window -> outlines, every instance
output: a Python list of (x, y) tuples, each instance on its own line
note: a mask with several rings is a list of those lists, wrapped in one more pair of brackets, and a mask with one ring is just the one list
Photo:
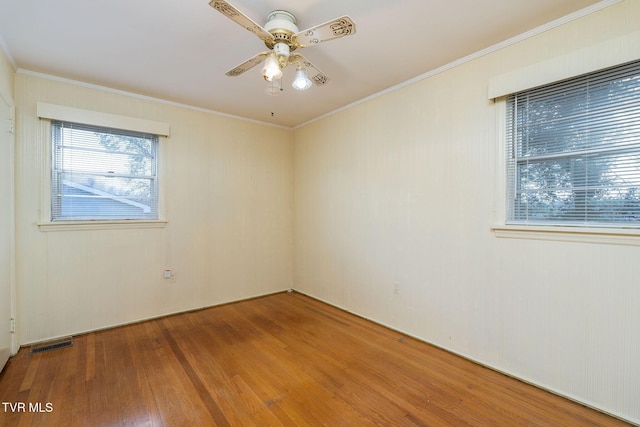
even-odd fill
[(51, 205), (52, 221), (95, 220), (158, 220), (158, 135), (59, 121), (53, 120), (51, 124), (52, 134), (52, 170)]
[(507, 224), (583, 226), (588, 227), (640, 227), (640, 60), (553, 84), (516, 93), (507, 97), (506, 194)]

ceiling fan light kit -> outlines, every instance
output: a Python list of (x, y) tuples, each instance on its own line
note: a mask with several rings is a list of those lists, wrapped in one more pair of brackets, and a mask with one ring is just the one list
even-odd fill
[(274, 79), (271, 81), (267, 81), (266, 84), (265, 93), (269, 95), (274, 96), (278, 95), (283, 91), (281, 79)]
[(262, 75), (265, 80), (270, 82), (276, 79), (280, 79), (282, 76), (282, 70), (280, 66), (279, 61), (274, 54), (271, 54), (266, 57), (265, 65), (262, 70)]
[(307, 75), (304, 69), (300, 68), (296, 72), (296, 76), (292, 84), (292, 87), (297, 90), (303, 91), (308, 89), (312, 86), (312, 82)]
[[(328, 77), (301, 54), (292, 52), (298, 49), (350, 35), (355, 34), (355, 24), (347, 15), (302, 31), (298, 30), (296, 17), (289, 12), (281, 10), (275, 10), (268, 15), (266, 25), (262, 27), (237, 9), (228, 2), (223, 0), (213, 0), (208, 4), (216, 10), (235, 22), (261, 39), (269, 50), (258, 54), (227, 72), (227, 76), (235, 77), (240, 75), (259, 64), (264, 60), (265, 64), (262, 70), (262, 77), (267, 83), (266, 93), (276, 95), (282, 92), (281, 78), (283, 69), (292, 64), (296, 64), (296, 75), (292, 85), (294, 89), (301, 91), (309, 89), (312, 85), (321, 86), (328, 82)], [(311, 77), (307, 74), (307, 70), (311, 73)]]

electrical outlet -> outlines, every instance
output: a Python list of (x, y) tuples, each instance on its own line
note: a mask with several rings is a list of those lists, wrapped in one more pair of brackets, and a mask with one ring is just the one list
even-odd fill
[(393, 293), (397, 295), (399, 295), (400, 291), (399, 285), (400, 285), (398, 281), (395, 281), (393, 285)]
[(167, 269), (163, 271), (163, 278), (169, 283), (175, 283), (176, 281), (175, 273), (173, 270)]

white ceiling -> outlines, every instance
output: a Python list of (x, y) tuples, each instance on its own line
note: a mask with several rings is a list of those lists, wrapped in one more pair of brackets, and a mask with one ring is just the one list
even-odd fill
[(103, 86), (200, 108), (288, 127), (296, 126), (550, 22), (595, 4), (598, 0), (232, 0), (232, 4), (262, 26), (269, 12), (280, 8), (296, 15), (300, 31), (343, 15), (349, 15), (356, 24), (356, 34), (307, 48), (300, 51), (331, 79), (327, 85), (300, 93), (290, 88), (295, 68), (287, 67), (283, 79), (284, 92), (277, 97), (265, 94), (259, 66), (237, 77), (226, 77), (225, 72), (266, 48), (259, 39), (209, 6), (206, 0), (0, 0), (0, 43), (17, 69)]

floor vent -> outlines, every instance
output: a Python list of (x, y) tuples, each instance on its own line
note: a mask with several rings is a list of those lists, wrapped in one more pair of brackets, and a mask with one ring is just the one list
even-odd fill
[(30, 354), (35, 354), (55, 350), (72, 346), (74, 342), (72, 337), (65, 337), (63, 338), (57, 339), (36, 344), (32, 345), (30, 350)]

